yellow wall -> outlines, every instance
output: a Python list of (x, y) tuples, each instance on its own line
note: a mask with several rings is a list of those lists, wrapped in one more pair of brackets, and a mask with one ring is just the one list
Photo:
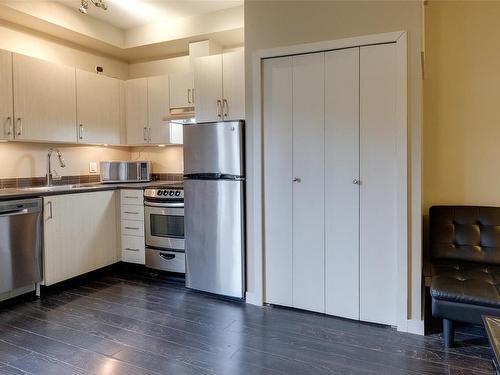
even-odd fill
[(500, 205), (500, 119), (500, 50), (499, 46), (500, 24), (500, 2), (466, 1), (430, 1), (425, 7), (426, 56), (424, 90), (425, 109), (424, 126), (424, 203), (426, 208), (434, 204), (463, 204)]
[[(421, 137), (422, 91), (420, 56), (422, 41), (422, 9), (420, 0), (392, 1), (263, 1), (246, 0), (245, 5), (245, 44), (246, 66), (246, 106), (247, 132), (251, 132), (253, 124), (252, 113), (253, 109), (252, 60), (254, 52), (260, 49), (314, 42), (403, 30), (408, 31), (408, 108), (410, 148), (410, 203), (412, 208), (410, 226), (412, 252), (409, 256), (412, 267), (409, 294), (412, 302), (409, 315), (414, 319), (419, 320), (421, 316), (420, 294), (421, 230), (421, 182), (420, 147)], [(256, 285), (253, 276), (254, 268), (252, 251), (254, 246), (252, 237), (249, 236), (248, 245), (249, 249), (248, 264), (248, 288), (250, 293), (255, 291)], [(253, 178), (252, 151), (253, 145), (249, 139), (247, 159), (247, 169), (250, 184)], [(249, 219), (247, 233), (254, 233), (253, 222)], [(250, 188), (247, 198), (252, 207), (252, 192)]]

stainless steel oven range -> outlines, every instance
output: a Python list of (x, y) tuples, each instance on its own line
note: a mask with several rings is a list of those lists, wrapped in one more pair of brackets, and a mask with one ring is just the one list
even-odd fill
[(147, 267), (160, 270), (181, 273), (185, 273), (185, 254), (184, 225), (184, 192), (181, 186), (159, 186), (146, 188), (144, 194), (145, 218), (146, 262)]

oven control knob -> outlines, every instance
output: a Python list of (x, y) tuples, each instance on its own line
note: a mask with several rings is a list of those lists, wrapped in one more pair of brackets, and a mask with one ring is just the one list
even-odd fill
[(169, 195), (172, 196), (176, 193), (172, 190), (170, 192), (169, 190)]
[(175, 193), (175, 196), (180, 196), (180, 191), (177, 190)]
[(162, 190), (158, 190), (157, 193), (158, 196), (164, 195), (163, 194)]

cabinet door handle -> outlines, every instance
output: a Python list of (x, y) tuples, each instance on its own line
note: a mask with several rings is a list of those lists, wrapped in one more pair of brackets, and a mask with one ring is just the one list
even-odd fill
[(53, 210), (52, 201), (48, 201), (49, 213), (49, 217), (48, 215), (47, 220), (49, 219), (53, 219)]
[(16, 128), (17, 136), (21, 136), (23, 132), (23, 129), (22, 118), (18, 117), (16, 121)]
[(151, 127), (148, 127), (148, 142), (151, 142)]
[(221, 107), (222, 103), (221, 100), (217, 100), (217, 117), (221, 118)]
[(143, 129), (143, 139), (146, 143), (147, 141), (147, 127), (146, 125)]
[(136, 248), (131, 248), (127, 247), (124, 249), (130, 251), (138, 252), (141, 250)]
[(191, 89), (187, 89), (187, 99), (189, 104), (191, 104), (192, 100), (191, 102)]
[(84, 136), (84, 128), (83, 124), (79, 124), (79, 139), (81, 139), (82, 140)]
[(192, 89), (191, 100), (192, 98), (191, 104), (194, 104), (195, 102), (195, 90), (193, 87)]
[(8, 123), (8, 127), (6, 133), (9, 136), (11, 136), (13, 131), (13, 127), (12, 116), (11, 118), (10, 116), (6, 118), (6, 126)]
[(227, 99), (223, 99), (223, 109), (224, 117), (227, 118), (228, 118), (228, 114), (229, 108)]

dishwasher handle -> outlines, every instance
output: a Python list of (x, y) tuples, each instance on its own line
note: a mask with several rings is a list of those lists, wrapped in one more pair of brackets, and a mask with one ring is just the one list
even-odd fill
[(0, 212), (0, 217), (16, 216), (17, 215), (27, 214), (28, 213), (28, 209), (26, 208), (22, 209), (8, 211)]
[(33, 198), (31, 199), (23, 199), (12, 201), (0, 201), (0, 217), (4, 217), (35, 213), (40, 213), (42, 210), (42, 198)]

